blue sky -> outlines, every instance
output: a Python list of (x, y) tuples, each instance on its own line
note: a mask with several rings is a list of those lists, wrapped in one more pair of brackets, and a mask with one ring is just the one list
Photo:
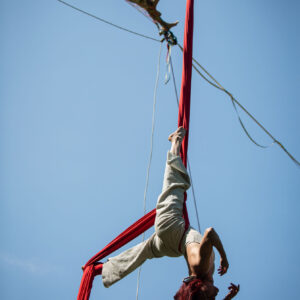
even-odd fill
[[(14, 1), (2, 0), (0, 4), (1, 43), (0, 52), (0, 162), (1, 236), (0, 253), (1, 299), (76, 299), (82, 272), (80, 266), (143, 214), (143, 198), (150, 147), (152, 108), (159, 44), (118, 30), (68, 8), (57, 1), (41, 0)], [(241, 129), (228, 97), (210, 86), (194, 72), (192, 83), (192, 99), (189, 156), (202, 229), (213, 225), (219, 233), (227, 250), (230, 267), (228, 274), (215, 280), (223, 297), (230, 282), (241, 283), (240, 300), (267, 299), (297, 299), (299, 271), (299, 198), (300, 190), (299, 169), (277, 145), (263, 151), (251, 143)], [(299, 60), (300, 44), (299, 35), (300, 5), (298, 1), (195, 1), (194, 56), (280, 141), (300, 160), (299, 129)], [(156, 199), (161, 190), (164, 162), (169, 145), (167, 137), (177, 126), (177, 107), (172, 82), (164, 86), (166, 46), (163, 46), (156, 112), (153, 155), (147, 199), (147, 211), (155, 207)], [(141, 276), (140, 299), (172, 299), (187, 271), (183, 258), (163, 258), (146, 262), (142, 268)], [(115, 23), (157, 38), (156, 26), (124, 1), (72, 0), (72, 4)], [(110, 288), (105, 290), (99, 277), (95, 280), (91, 299), (135, 299), (137, 271)], [(181, 21), (173, 32), (182, 43), (185, 1), (160, 0), (159, 8), (167, 21)], [(261, 144), (271, 144), (270, 139), (241, 112), (249, 131)], [(176, 47), (171, 50), (177, 84), (180, 87), (182, 59), (180, 50)], [(188, 207), (192, 225), (197, 226), (191, 193), (189, 193)], [(128, 246), (139, 242), (140, 237)]]

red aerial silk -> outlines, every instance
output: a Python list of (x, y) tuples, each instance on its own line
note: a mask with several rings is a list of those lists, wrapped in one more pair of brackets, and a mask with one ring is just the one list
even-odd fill
[[(187, 0), (184, 35), (183, 54), (183, 67), (182, 74), (181, 91), (179, 105), (178, 126), (183, 126), (186, 130), (186, 134), (184, 139), (183, 139), (181, 151), (180, 155), (184, 165), (187, 167), (187, 155), (188, 149), (189, 131), (190, 109), (191, 87), (192, 70), (193, 48), (193, 34), (194, 12), (194, 0)], [(187, 229), (189, 225), (189, 221), (186, 203), (187, 196), (185, 192), (183, 214), (185, 221), (185, 228)]]
[[(88, 300), (91, 292), (94, 277), (102, 274), (102, 263), (97, 262), (129, 242), (154, 225), (156, 210), (154, 209), (148, 213), (125, 230), (104, 248), (90, 259), (83, 268), (84, 270), (78, 294), (77, 300)], [(187, 0), (184, 38), (183, 57), (183, 65), (181, 91), (179, 107), (178, 127), (183, 126), (186, 130), (186, 134), (182, 144), (182, 147), (180, 155), (185, 166), (187, 166), (187, 158), (189, 129), (190, 107), (191, 84), (192, 68), (193, 29), (193, 14), (194, 0)], [(186, 229), (189, 225), (189, 222), (186, 205), (184, 202), (183, 213), (186, 225)], [(186, 193), (185, 195), (185, 201), (186, 199)]]

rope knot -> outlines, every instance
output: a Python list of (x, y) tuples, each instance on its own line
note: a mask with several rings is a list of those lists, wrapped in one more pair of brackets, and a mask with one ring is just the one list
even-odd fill
[(163, 41), (166, 40), (168, 44), (173, 46), (176, 45), (177, 45), (177, 39), (173, 33), (169, 30), (167, 31), (163, 29), (161, 29), (159, 33), (159, 35), (163, 35), (165, 37), (161, 40)]

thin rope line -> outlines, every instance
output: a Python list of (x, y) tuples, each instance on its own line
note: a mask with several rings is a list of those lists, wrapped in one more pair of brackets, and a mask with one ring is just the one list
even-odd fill
[[(158, 60), (157, 71), (155, 86), (154, 89), (153, 101), (152, 122), (151, 138), (150, 149), (150, 153), (148, 165), (147, 169), (146, 182), (144, 192), (144, 216), (146, 213), (146, 198), (148, 189), (149, 181), (150, 170), (151, 166), (153, 150), (154, 131), (155, 129), (155, 114), (156, 110), (157, 94), (160, 70), (160, 62), (162, 46), (162, 42), (160, 45)], [(136, 300), (138, 300), (141, 270), (141, 266), (140, 265), (138, 272), (137, 281)], [(146, 240), (145, 239), (145, 233), (143, 233), (142, 237), (142, 241)]]
[[(256, 145), (262, 148), (267, 148), (271, 146), (276, 143), (276, 144), (280, 146), (283, 151), (293, 160), (293, 162), (300, 166), (300, 164), (298, 160), (285, 148), (283, 144), (274, 137), (256, 118), (228, 91), (202, 66), (197, 60), (193, 58), (193, 61), (212, 79), (215, 83), (215, 84), (206, 78), (197, 68), (193, 63), (194, 68), (201, 77), (205, 79), (211, 85), (227, 94), (231, 99), (233, 105), (238, 117), (240, 123), (244, 131), (247, 135), (250, 140)], [(263, 146), (257, 143), (250, 135), (243, 123), (237, 109), (235, 104), (236, 104), (255, 122), (273, 141), (270, 145), (266, 146)], [(182, 52), (183, 52), (183, 48), (179, 43), (178, 45)]]
[(198, 211), (195, 193), (194, 188), (192, 177), (191, 169), (189, 161), (189, 160), (187, 157), (188, 168), (190, 175), (191, 184), (192, 190), (193, 200), (196, 214), (198, 229), (201, 234), (201, 229), (200, 224)]
[[(238, 118), (240, 124), (245, 133), (252, 142), (257, 146), (263, 148), (268, 148), (274, 144), (274, 142), (269, 145), (265, 146), (266, 145), (262, 145), (255, 141), (249, 133), (244, 124), (237, 109), (235, 104), (235, 100), (231, 93), (230, 93), (224, 88), (222, 86), (212, 75), (208, 73), (204, 67), (202, 67), (193, 57), (193, 61), (210, 77), (215, 83), (212, 82), (204, 76), (194, 64), (192, 64), (197, 73), (210, 84), (216, 88), (224, 92), (230, 97), (235, 111)], [(180, 48), (183, 52), (183, 49), (181, 45), (179, 45)]]
[(254, 140), (247, 130), (244, 124), (243, 123), (239, 113), (236, 107), (234, 99), (231, 94), (228, 94), (227, 91), (226, 91), (222, 89), (218, 86), (216, 85), (204, 76), (197, 68), (193, 63), (193, 67), (198, 74), (210, 84), (216, 88), (224, 92), (229, 95), (232, 101), (233, 106), (237, 116), (240, 124), (245, 133), (252, 142), (257, 146), (263, 148), (267, 148), (273, 145), (275, 143), (271, 143), (270, 145), (265, 146), (260, 144)]
[[(190, 175), (191, 184), (192, 190), (193, 199), (196, 215), (199, 232), (201, 233), (201, 228), (200, 224), (198, 211), (196, 198), (194, 188), (192, 177), (191, 166), (190, 168), (189, 158), (187, 157), (188, 170)], [(175, 77), (173, 67), (172, 58), (170, 55), (170, 62), (171, 70), (173, 81), (174, 88), (177, 102), (178, 108), (179, 106), (179, 101), (178, 92), (177, 90)]]
[(130, 33), (138, 36), (152, 40), (158, 42), (162, 42), (159, 40), (146, 35), (133, 31), (124, 27), (120, 26), (108, 21), (94, 15), (81, 9), (70, 4), (66, 2), (61, 0), (56, 0), (67, 6), (71, 8), (89, 16), (97, 20), (112, 26), (119, 29)]
[(173, 67), (172, 59), (170, 56), (171, 70), (172, 74), (173, 82), (175, 93), (176, 98), (178, 107), (179, 107), (179, 100), (177, 88), (175, 77)]

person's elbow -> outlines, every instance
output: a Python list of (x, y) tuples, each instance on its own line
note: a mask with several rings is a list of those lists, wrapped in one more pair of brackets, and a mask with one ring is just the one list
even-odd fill
[(209, 237), (211, 237), (216, 234), (216, 232), (213, 227), (210, 227), (205, 230), (205, 234)]

